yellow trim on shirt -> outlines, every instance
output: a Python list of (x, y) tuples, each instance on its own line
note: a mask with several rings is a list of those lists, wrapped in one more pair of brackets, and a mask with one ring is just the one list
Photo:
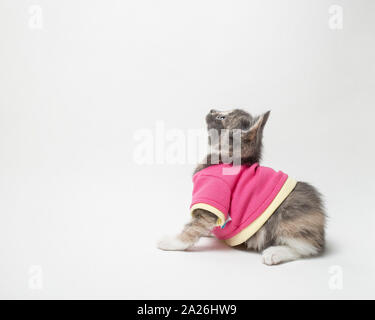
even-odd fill
[(217, 226), (223, 226), (226, 220), (225, 217), (224, 213), (221, 212), (221, 211), (214, 207), (210, 205), (203, 203), (195, 203), (191, 208), (191, 214), (193, 215), (195, 210), (198, 209), (202, 209), (208, 211), (212, 213), (218, 217), (217, 223)]
[(276, 210), (287, 197), (295, 187), (298, 182), (292, 178), (288, 177), (286, 181), (275, 198), (262, 214), (248, 226), (237, 234), (231, 238), (224, 240), (227, 245), (231, 246), (235, 246), (240, 244), (246, 241), (257, 232)]

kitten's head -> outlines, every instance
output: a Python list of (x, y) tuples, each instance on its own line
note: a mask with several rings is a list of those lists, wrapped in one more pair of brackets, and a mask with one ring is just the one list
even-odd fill
[[(269, 117), (270, 111), (267, 112), (259, 116), (253, 116), (244, 110), (236, 109), (229, 111), (220, 111), (212, 109), (206, 116), (207, 129), (209, 130), (209, 143), (211, 146), (211, 150), (213, 149), (220, 153), (223, 150), (227, 150), (229, 158), (233, 156), (233, 142), (235, 138), (233, 134), (235, 129), (240, 129), (241, 149), (241, 164), (252, 164), (261, 160), (263, 129)], [(228, 129), (223, 131), (228, 135), (227, 139), (212, 139), (212, 133), (214, 132), (221, 133), (223, 129)]]

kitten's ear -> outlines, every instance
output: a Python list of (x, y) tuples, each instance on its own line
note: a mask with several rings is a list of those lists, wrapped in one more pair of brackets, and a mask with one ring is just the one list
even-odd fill
[(248, 118), (243, 117), (240, 121), (240, 125), (241, 129), (242, 130), (246, 131), (250, 129), (251, 124)]
[(267, 111), (267, 112), (258, 117), (255, 122), (246, 133), (247, 137), (251, 140), (253, 140), (255, 137), (260, 138), (263, 131), (265, 125), (269, 117), (271, 111)]

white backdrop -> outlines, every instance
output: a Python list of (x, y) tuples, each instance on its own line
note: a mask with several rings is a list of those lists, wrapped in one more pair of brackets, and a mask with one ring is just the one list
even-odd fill
[[(375, 190), (373, 166), (374, 162), (375, 44), (375, 2), (370, 0), (315, 0), (225, 1), (211, 0), (107, 1), (79, 0), (0, 0), (0, 298), (212, 298), (226, 299), (287, 298), (374, 298), (375, 279), (373, 195)], [(220, 109), (243, 108), (253, 113), (272, 110), (264, 135), (264, 165), (283, 170), (295, 178), (313, 183), (324, 194), (329, 215), (327, 251), (322, 257), (270, 267), (261, 265), (261, 255), (227, 248), (213, 239), (204, 239), (192, 252), (164, 252), (156, 249), (155, 242), (163, 233), (176, 233), (188, 219), (193, 163), (174, 164), (166, 163), (139, 164), (134, 161), (135, 136), (141, 128), (155, 132), (157, 123), (162, 123), (166, 130), (178, 129), (184, 131), (204, 128), (204, 116), (212, 107)]]

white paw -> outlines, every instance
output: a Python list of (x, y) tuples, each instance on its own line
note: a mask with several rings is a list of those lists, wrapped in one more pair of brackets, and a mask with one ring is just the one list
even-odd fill
[(265, 249), (262, 254), (262, 262), (267, 265), (275, 265), (281, 263), (283, 260), (284, 262), (284, 251), (278, 247), (270, 247), (266, 249)]
[(158, 241), (157, 245), (159, 249), (173, 251), (182, 251), (187, 249), (190, 245), (189, 243), (186, 243), (182, 241), (176, 236), (164, 236), (163, 238)]

